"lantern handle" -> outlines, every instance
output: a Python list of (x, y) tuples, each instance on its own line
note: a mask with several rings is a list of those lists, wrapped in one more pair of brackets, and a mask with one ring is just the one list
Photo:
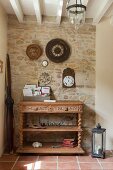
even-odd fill
[(96, 127), (98, 128), (96, 129), (101, 129), (101, 126), (99, 122)]

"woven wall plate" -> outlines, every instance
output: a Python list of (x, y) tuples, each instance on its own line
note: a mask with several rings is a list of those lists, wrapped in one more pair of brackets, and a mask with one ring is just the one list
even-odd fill
[(39, 45), (35, 44), (32, 44), (28, 46), (26, 50), (26, 53), (28, 57), (32, 60), (38, 59), (41, 55), (42, 54), (42, 50)]
[(70, 48), (66, 42), (64, 40), (60, 39), (53, 39), (47, 43), (46, 50), (46, 54), (48, 58), (52, 61), (56, 63), (59, 63), (64, 61), (67, 60), (70, 54)]

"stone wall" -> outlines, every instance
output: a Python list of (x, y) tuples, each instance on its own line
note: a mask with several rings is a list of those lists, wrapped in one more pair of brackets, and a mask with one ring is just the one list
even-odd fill
[[(41, 73), (45, 72), (49, 73), (52, 77), (52, 81), (47, 85), (51, 86), (53, 92), (56, 100), (78, 100), (83, 101), (85, 105), (84, 108), (83, 120), (84, 136), (83, 143), (84, 147), (90, 148), (91, 144), (91, 128), (95, 126), (95, 114), (94, 110), (95, 100), (95, 31), (96, 33), (95, 26), (86, 25), (81, 30), (77, 31), (73, 28), (71, 24), (64, 20), (59, 27), (55, 23), (45, 22), (41, 25), (37, 25), (36, 21), (27, 19), (24, 24), (19, 24), (17, 20), (13, 17), (9, 15), (8, 34), (8, 52), (10, 56), (11, 62), (12, 84), (12, 94), (15, 102), (14, 106), (15, 120), (15, 139), (17, 142), (18, 136), (18, 106), (19, 102), (22, 98), (22, 90), (25, 84), (33, 84), (38, 82), (38, 79)], [(50, 40), (56, 38), (60, 38), (64, 40), (68, 43), (71, 48), (71, 54), (68, 60), (62, 63), (53, 63), (46, 57), (45, 50), (46, 45)], [(68, 67), (73, 68), (75, 72), (76, 88), (62, 88), (62, 76), (63, 70)], [(32, 43), (36, 43), (40, 45), (43, 50), (42, 56), (38, 59), (33, 61), (29, 59), (26, 53), (26, 47)], [(47, 67), (42, 67), (42, 61), (46, 59), (50, 62)]]

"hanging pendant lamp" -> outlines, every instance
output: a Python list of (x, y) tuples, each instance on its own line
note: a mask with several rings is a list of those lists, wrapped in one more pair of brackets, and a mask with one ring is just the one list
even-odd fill
[(81, 0), (68, 0), (67, 3), (66, 9), (67, 9), (68, 16), (70, 21), (75, 27), (75, 29), (79, 29), (85, 22), (85, 17), (86, 7), (84, 4), (83, 6)]

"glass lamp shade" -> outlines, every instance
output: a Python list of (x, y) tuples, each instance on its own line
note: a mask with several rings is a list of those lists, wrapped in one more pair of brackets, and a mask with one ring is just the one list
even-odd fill
[(75, 4), (73, 4), (73, 1), (69, 0), (67, 3), (67, 11), (70, 22), (75, 25), (76, 30), (77, 29), (82, 26), (85, 22), (85, 16), (86, 6), (82, 5), (81, 2), (81, 1), (77, 4), (78, 1), (77, 0)]
[(106, 133), (106, 129), (102, 128), (101, 127), (98, 123), (98, 125), (96, 129), (95, 127), (92, 131), (92, 157), (103, 158), (105, 158), (105, 145)]

